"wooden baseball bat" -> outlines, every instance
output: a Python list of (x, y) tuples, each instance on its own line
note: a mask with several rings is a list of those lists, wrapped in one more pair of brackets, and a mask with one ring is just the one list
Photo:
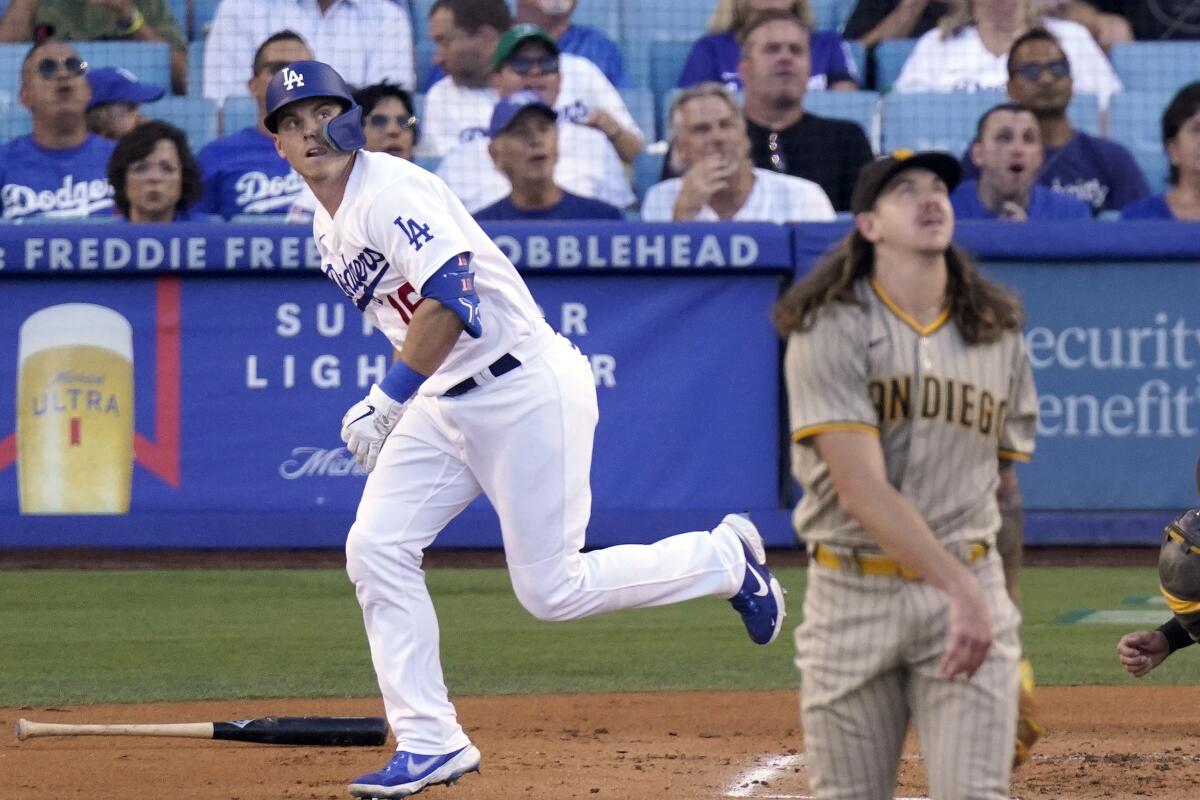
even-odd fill
[(210, 722), (159, 724), (70, 724), (44, 723), (21, 719), (16, 723), (16, 736), (20, 740), (43, 736), (143, 736), (215, 739), (266, 744), (334, 746), (377, 746), (386, 743), (389, 728), (385, 719), (376, 717), (265, 717), (256, 719)]

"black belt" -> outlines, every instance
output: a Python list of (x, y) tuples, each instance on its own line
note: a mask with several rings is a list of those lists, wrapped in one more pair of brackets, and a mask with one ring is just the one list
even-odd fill
[[(505, 354), (490, 365), (487, 369), (493, 377), (498, 378), (520, 366), (521, 362), (510, 354)], [(479, 386), (478, 382), (473, 378), (468, 378), (444, 392), (444, 396), (453, 397), (459, 396)]]

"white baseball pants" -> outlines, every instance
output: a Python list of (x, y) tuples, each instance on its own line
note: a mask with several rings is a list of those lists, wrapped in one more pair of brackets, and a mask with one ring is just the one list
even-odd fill
[(448, 698), (440, 662), (438, 624), (422, 571), (422, 553), (444, 526), (483, 491), (499, 514), (508, 570), (517, 599), (537, 619), (560, 622), (620, 609), (669, 604), (703, 596), (730, 597), (740, 588), (746, 566), (739, 538), (726, 528), (675, 535), (651, 545), (625, 545), (582, 554), (591, 503), (589, 476), (598, 409), (593, 375), (586, 358), (563, 337), (556, 336), (541, 354), (497, 379), (485, 373), (482, 385), (458, 397), (417, 397), (383, 447), (376, 467), (368, 477), (355, 521), (347, 539), (347, 572), (355, 585), (385, 709), (399, 749), (426, 755), (453, 751), (469, 743)]

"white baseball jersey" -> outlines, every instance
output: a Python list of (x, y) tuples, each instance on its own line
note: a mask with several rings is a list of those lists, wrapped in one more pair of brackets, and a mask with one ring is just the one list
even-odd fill
[(794, 515), (797, 530), (807, 541), (871, 548), (875, 542), (838, 503), (828, 471), (812, 444), (812, 437), (829, 429), (846, 428), (867, 431), (879, 435), (890, 482), (909, 499), (943, 543), (980, 540), (992, 543), (1001, 521), (995, 495), (998, 484), (998, 456), (1028, 461), (1034, 446), (1037, 404), (1033, 376), (1022, 336), (1010, 331), (993, 344), (968, 345), (946, 311), (933, 325), (923, 328), (897, 307), (874, 280), (860, 282), (854, 287), (865, 307), (838, 304), (821, 310), (812, 329), (790, 336), (785, 357), (785, 375), (789, 390), (794, 474), (806, 492)]
[[(621, 209), (629, 207), (636, 201), (625, 167), (609, 140), (599, 130), (568, 122), (559, 122), (558, 127), (558, 160), (552, 177), (559, 186), (579, 196), (601, 200)], [(506, 176), (497, 170), (488, 150), (490, 139), (483, 138), (462, 144), (444, 157), (438, 167), (437, 173), (472, 213), (505, 198), (511, 191), (511, 185)]]
[(413, 313), (423, 299), (420, 292), (426, 280), (457, 254), (470, 253), (483, 332), (479, 339), (461, 336), (440, 368), (421, 387), (420, 394), (438, 395), (467, 378), (473, 376), (535, 334), (547, 337), (550, 331), (517, 271), (440, 179), (411, 162), (385, 154), (359, 150), (345, 188), (343, 202), (333, 217), (318, 203), (313, 226), (323, 271), (398, 349), (402, 348)]
[[(1007, 83), (1007, 52), (996, 56), (985, 48), (976, 27), (971, 24), (949, 39), (943, 39), (940, 29), (930, 30), (918, 40), (894, 85), (894, 90), (902, 92), (938, 92), (1004, 90)], [(1122, 90), (1122, 85), (1107, 57), (1084, 26), (1072, 21), (1045, 17), (1041, 24), (1058, 39), (1070, 63), (1075, 93), (1097, 94), (1101, 105), (1106, 107), (1109, 96)]]
[[(732, 218), (736, 221), (757, 221), (781, 223), (792, 222), (816, 222), (835, 221), (836, 214), (828, 197), (822, 188), (812, 181), (759, 168), (754, 168), (755, 184), (742, 206)], [(649, 222), (672, 221), (675, 203), (683, 185), (683, 178), (672, 178), (654, 185), (647, 192), (641, 211), (641, 220)], [(695, 221), (720, 221), (717, 213), (706, 204), (697, 215)]]
[[(447, 75), (435, 83), (426, 94), (419, 149), (422, 154), (443, 156), (459, 145), (487, 135), (493, 109), (500, 98), (494, 89), (461, 87)], [(618, 92), (600, 69), (587, 59), (563, 52), (558, 58), (561, 77), (560, 91), (552, 106), (560, 113), (560, 121), (580, 122), (594, 109), (603, 109), (612, 114), (622, 127), (643, 135)]]

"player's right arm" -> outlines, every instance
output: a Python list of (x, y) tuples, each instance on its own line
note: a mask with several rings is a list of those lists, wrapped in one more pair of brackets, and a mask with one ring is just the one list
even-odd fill
[(951, 679), (962, 673), (969, 678), (984, 661), (992, 641), (990, 617), (978, 582), (973, 573), (939, 542), (925, 520), (910, 502), (887, 481), (882, 449), (877, 435), (855, 430), (837, 429), (815, 435), (814, 445), (828, 469), (842, 509), (856, 520), (885, 553), (948, 596), (950, 620), (947, 647), (939, 667), (944, 677)]

